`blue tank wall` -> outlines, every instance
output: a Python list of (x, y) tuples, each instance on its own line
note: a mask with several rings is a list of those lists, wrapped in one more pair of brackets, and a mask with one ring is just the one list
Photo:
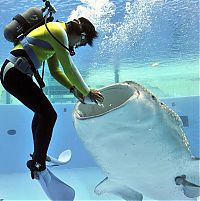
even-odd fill
[[(30, 159), (29, 153), (33, 153), (33, 142), (32, 137), (31, 124), (34, 113), (23, 105), (6, 105), (0, 105), (0, 120), (1, 124), (0, 129), (0, 158), (1, 160), (0, 173), (7, 172), (22, 172), (27, 171), (26, 161)], [(72, 158), (66, 167), (72, 168), (77, 167), (94, 166), (96, 165), (90, 156), (81, 143), (79, 139), (73, 126), (72, 117), (73, 104), (53, 104), (58, 116), (55, 127), (54, 128), (52, 137), (48, 152), (48, 154), (54, 157), (58, 157), (61, 152), (67, 149), (72, 149)], [(9, 135), (7, 131), (15, 129), (17, 134), (13, 135)]]
[[(24, 105), (10, 105), (6, 104), (4, 105), (0, 105), (0, 144), (0, 173), (17, 172), (23, 172), (28, 171), (26, 165), (26, 161), (30, 159), (29, 155), (33, 150), (33, 146), (31, 128), (31, 124), (33, 116), (33, 112), (25, 107)], [(65, 166), (69, 168), (79, 168), (84, 167), (95, 166), (97, 165), (84, 147), (79, 138), (73, 125), (72, 116), (72, 112), (75, 104), (53, 104), (54, 107), (58, 114), (58, 118), (54, 130), (48, 153), (54, 157), (58, 157), (61, 152), (66, 149), (72, 149), (72, 160)], [(191, 150), (196, 157), (200, 156), (199, 145), (199, 99), (198, 95), (193, 97), (173, 98), (164, 99), (163, 102), (166, 104), (180, 115), (183, 121), (185, 131), (189, 139), (191, 146)], [(13, 134), (12, 130), (16, 130), (16, 135), (11, 135)]]

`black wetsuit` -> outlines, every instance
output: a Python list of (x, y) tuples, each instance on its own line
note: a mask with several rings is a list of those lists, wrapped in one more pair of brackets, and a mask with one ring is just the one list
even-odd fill
[[(46, 156), (50, 141), (52, 136), (53, 128), (55, 124), (57, 118), (57, 114), (53, 107), (51, 103), (40, 88), (36, 84), (31, 77), (21, 72), (14, 67), (8, 70), (5, 75), (4, 80), (3, 79), (3, 72), (5, 68), (9, 61), (7, 59), (1, 68), (0, 79), (3, 86), (6, 90), (20, 101), (27, 107), (32, 110), (34, 114), (32, 122), (32, 130), (34, 145), (34, 149), (33, 160), (38, 162), (38, 163), (42, 164), (42, 170), (46, 168), (45, 163)], [(16, 56), (24, 56), (29, 60), (24, 50), (15, 50), (13, 54)]]

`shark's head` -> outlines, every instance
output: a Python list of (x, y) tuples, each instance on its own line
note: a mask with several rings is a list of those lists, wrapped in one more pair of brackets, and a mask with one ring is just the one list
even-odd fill
[[(198, 161), (192, 160), (188, 139), (183, 130), (183, 125), (179, 115), (162, 102), (150, 91), (138, 83), (131, 81), (113, 84), (98, 90), (104, 95), (104, 108), (97, 105), (90, 105), (78, 103), (75, 105), (73, 119), (77, 133), (82, 140), (85, 146), (94, 158), (97, 163), (104, 171), (108, 175), (108, 179), (99, 185), (97, 192), (112, 192), (124, 198), (124, 194), (129, 195), (136, 195), (126, 200), (137, 200), (136, 197), (141, 197), (141, 193), (157, 200), (182, 200), (187, 197), (194, 197), (197, 195), (195, 186), (195, 192), (191, 192), (191, 184), (187, 194), (182, 192), (177, 185), (185, 184), (186, 178), (192, 183), (196, 183), (194, 179), (198, 178), (199, 173), (197, 169), (198, 165)], [(161, 178), (164, 178), (165, 182), (164, 186)], [(137, 191), (139, 193), (132, 193)]]

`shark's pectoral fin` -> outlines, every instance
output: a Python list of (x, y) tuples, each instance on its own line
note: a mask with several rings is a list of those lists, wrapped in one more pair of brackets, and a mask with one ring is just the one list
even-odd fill
[(185, 196), (189, 197), (190, 198), (195, 198), (199, 196), (200, 196), (200, 186), (191, 182), (187, 180), (186, 179), (186, 175), (180, 175), (182, 176), (177, 176), (175, 179), (175, 181), (176, 185), (180, 185), (181, 186)]
[(113, 181), (111, 181), (107, 176), (105, 179), (98, 184), (95, 188), (95, 193), (99, 195), (105, 193), (111, 193), (116, 195), (120, 197), (125, 200), (130, 201), (142, 201), (143, 199), (143, 195), (140, 193), (125, 185), (117, 183)]
[(195, 198), (199, 196), (200, 196), (200, 187), (192, 186), (186, 186), (188, 185), (182, 187), (182, 188), (184, 192), (184, 195), (190, 198)]

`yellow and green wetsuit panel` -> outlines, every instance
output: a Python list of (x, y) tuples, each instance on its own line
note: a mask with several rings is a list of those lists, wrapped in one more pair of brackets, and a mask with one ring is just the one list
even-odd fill
[[(51, 73), (58, 81), (59, 82), (66, 87), (69, 88), (73, 85), (85, 96), (89, 95), (90, 90), (88, 86), (87, 86), (78, 70), (71, 59), (71, 57), (68, 51), (62, 46), (50, 35), (45, 26), (46, 25), (43, 25), (39, 27), (30, 32), (28, 35), (29, 36), (43, 40), (47, 42), (52, 46), (53, 50), (51, 50), (33, 45), (30, 44), (30, 46), (33, 50), (38, 58), (39, 61), (41, 65), (44, 60), (48, 60), (48, 65)], [(66, 46), (68, 47), (68, 39), (66, 31), (67, 28), (64, 22), (48, 22), (47, 25), (52, 34), (62, 43)], [(18, 44), (11, 50), (22, 49), (23, 49), (22, 45)], [(59, 61), (63, 67), (64, 73), (60, 70), (59, 66)]]

